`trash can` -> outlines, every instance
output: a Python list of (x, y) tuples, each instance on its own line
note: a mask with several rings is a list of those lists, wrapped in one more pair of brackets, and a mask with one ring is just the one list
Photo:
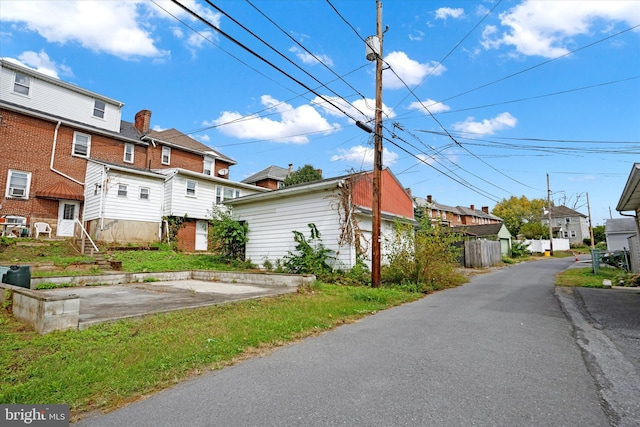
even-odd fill
[(30, 285), (31, 275), (30, 266), (24, 266), (12, 265), (6, 272), (4, 276), (4, 283), (13, 285), (29, 289)]
[(9, 269), (9, 267), (0, 266), (0, 282), (3, 283), (5, 282), (5, 275), (6, 273)]

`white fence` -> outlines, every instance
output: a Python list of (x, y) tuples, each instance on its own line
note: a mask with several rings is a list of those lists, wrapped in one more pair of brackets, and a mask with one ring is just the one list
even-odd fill
[[(550, 250), (550, 240), (547, 239), (543, 240), (525, 240), (524, 243), (528, 245), (527, 248), (530, 252), (535, 253), (543, 253)], [(553, 251), (562, 251), (570, 249), (570, 244), (569, 239), (557, 238), (553, 238)]]

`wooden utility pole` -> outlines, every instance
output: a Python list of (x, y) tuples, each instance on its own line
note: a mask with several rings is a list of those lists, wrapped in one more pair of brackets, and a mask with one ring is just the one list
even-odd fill
[(376, 0), (377, 12), (377, 36), (379, 40), (379, 51), (376, 56), (376, 93), (375, 116), (374, 149), (373, 190), (372, 203), (372, 287), (380, 287), (381, 283), (381, 188), (382, 166), (382, 80), (383, 56), (382, 5), (381, 0)]
[(550, 250), (550, 255), (553, 256), (553, 228), (552, 224), (551, 203), (551, 197), (550, 180), (548, 172), (546, 175), (547, 177), (548, 199), (548, 216), (549, 228)]

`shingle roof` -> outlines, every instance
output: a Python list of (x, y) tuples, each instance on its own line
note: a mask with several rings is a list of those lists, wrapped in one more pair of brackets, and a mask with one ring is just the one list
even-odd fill
[(237, 163), (234, 160), (216, 151), (210, 147), (205, 145), (194, 139), (174, 128), (161, 131), (152, 130), (146, 135), (152, 138), (167, 142), (168, 143), (194, 151), (198, 151), (204, 154), (207, 153), (211, 153), (216, 157), (233, 164)]
[(497, 235), (505, 224), (501, 223), (492, 223), (494, 224), (473, 225), (469, 226), (465, 226), (453, 227), (456, 228), (461, 228), (467, 231), (472, 234), (479, 236), (490, 236)]
[(554, 217), (559, 217), (576, 216), (585, 217), (586, 219), (586, 215), (583, 214), (567, 207), (567, 206), (562, 205), (564, 206), (552, 206), (551, 209), (551, 216)]
[(613, 219), (607, 219), (605, 226), (605, 233), (615, 233), (636, 232), (635, 218), (615, 218)]
[(273, 179), (279, 181), (284, 181), (289, 174), (289, 169), (284, 168), (277, 166), (272, 165), (256, 173), (241, 181), (245, 183), (254, 183), (260, 181), (264, 179)]

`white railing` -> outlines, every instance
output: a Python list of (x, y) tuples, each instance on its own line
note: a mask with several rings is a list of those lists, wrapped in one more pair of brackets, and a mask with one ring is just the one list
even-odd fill
[(93, 248), (91, 252), (92, 256), (95, 249), (95, 252), (99, 252), (98, 248), (82, 224), (78, 219), (75, 219), (75, 221), (80, 227), (81, 233), (82, 231), (81, 246), (81, 253), (85, 254), (85, 235), (87, 239), (88, 238)]

